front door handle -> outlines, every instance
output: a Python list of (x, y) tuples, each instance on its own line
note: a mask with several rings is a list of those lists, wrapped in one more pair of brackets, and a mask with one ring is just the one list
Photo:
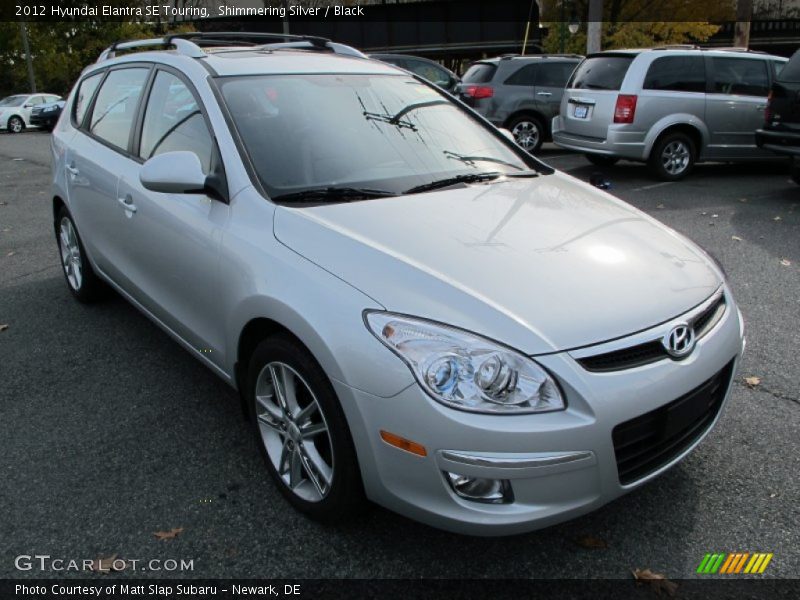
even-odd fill
[(552, 93), (550, 92), (546, 92), (542, 91), (544, 92), (537, 92), (537, 95), (542, 96), (548, 96), (546, 97), (552, 96)]
[(66, 168), (67, 172), (74, 177), (78, 176), (80, 172), (78, 171), (80, 170), (75, 167), (67, 164)]
[(135, 213), (137, 210), (137, 208), (133, 202), (132, 197), (129, 195), (121, 198), (118, 198), (118, 202), (128, 211)]

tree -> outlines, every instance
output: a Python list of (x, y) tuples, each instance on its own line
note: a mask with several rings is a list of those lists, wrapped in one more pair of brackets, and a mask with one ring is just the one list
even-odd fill
[[(711, 0), (700, 2), (693, 0), (605, 0), (603, 8), (602, 45), (603, 49), (647, 47), (662, 45), (704, 42), (720, 29), (716, 23), (733, 19), (735, 14), (735, 0)], [(566, 3), (564, 12), (570, 20), (574, 15), (579, 21), (585, 21), (588, 10), (589, 0), (542, 0), (542, 19), (549, 31), (542, 44), (545, 52), (559, 52), (561, 30), (560, 23), (552, 20), (560, 18), (562, 1)], [(574, 36), (565, 31), (566, 41), (565, 48), (567, 52), (584, 54), (586, 47), (586, 23), (582, 22), (579, 30)]]

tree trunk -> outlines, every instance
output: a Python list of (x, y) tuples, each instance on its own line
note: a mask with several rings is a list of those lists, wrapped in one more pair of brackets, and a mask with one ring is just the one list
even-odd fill
[(602, 30), (603, 0), (589, 0), (589, 4), (587, 20), (587, 55), (601, 51), (602, 41), (601, 42)]
[(734, 32), (734, 47), (749, 48), (750, 26), (750, 22), (752, 14), (752, 8), (753, 0), (737, 0), (736, 21)]

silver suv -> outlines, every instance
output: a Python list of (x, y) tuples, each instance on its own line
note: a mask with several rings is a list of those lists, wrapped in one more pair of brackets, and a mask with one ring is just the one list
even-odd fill
[(565, 84), (583, 56), (577, 55), (542, 55), (524, 56), (508, 55), (502, 57), (478, 61), (469, 67), (455, 92), (462, 100), (497, 126), (510, 130), (521, 147), (532, 153), (538, 150), (543, 142), (551, 139), (550, 124), (553, 117), (558, 113)]
[(560, 114), (552, 121), (553, 141), (562, 147), (583, 152), (592, 163), (608, 166), (621, 159), (647, 162), (653, 174), (662, 180), (676, 180), (686, 176), (698, 161), (734, 161), (770, 158), (770, 154), (755, 145), (755, 132), (763, 122), (770, 84), (787, 59), (760, 53), (735, 50), (706, 50), (690, 47), (669, 47), (646, 50), (610, 51), (588, 56), (573, 73), (562, 98)]
[[(722, 415), (743, 345), (743, 321), (720, 268), (699, 247), (617, 198), (546, 166), (443, 90), (415, 75), (320, 38), (245, 38), (250, 45), (232, 46), (239, 38), (213, 33), (126, 43), (112, 48), (83, 72), (52, 135), (54, 227), (67, 287), (79, 302), (96, 299), (107, 286), (116, 290), (240, 394), (269, 475), (291, 504), (314, 518), (331, 521), (360, 512), (365, 498), (432, 525), (466, 533), (514, 534), (589, 512), (657, 476), (693, 451)], [(150, 45), (175, 50), (114, 54)], [(150, 377), (132, 362), (131, 376)]]

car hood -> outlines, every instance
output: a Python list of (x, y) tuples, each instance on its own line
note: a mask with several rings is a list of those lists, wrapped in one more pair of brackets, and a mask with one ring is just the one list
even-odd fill
[(357, 288), (390, 310), (448, 323), (494, 338), (531, 355), (595, 344), (652, 327), (689, 310), (711, 295), (723, 283), (720, 273), (697, 246), (639, 210), (570, 176), (557, 173), (530, 179), (512, 179), (409, 196), (303, 208), (279, 207), (275, 217), (275, 236), (281, 243)]

